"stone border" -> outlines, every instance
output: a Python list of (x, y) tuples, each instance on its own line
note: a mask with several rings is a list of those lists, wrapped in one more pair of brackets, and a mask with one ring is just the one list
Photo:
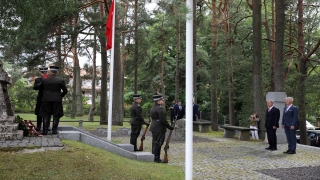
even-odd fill
[(133, 145), (129, 144), (115, 144), (97, 136), (90, 133), (82, 129), (70, 126), (60, 126), (58, 129), (58, 136), (60, 139), (75, 140), (96, 147), (106, 150), (113, 153), (127, 158), (141, 161), (152, 162), (154, 161), (154, 155), (149, 152), (135, 152), (133, 151), (134, 149)]

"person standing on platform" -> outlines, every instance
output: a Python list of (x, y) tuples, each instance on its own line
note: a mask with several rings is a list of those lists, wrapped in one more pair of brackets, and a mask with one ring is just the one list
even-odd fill
[(36, 101), (35, 113), (37, 121), (37, 124), (35, 129), (36, 131), (40, 131), (42, 125), (43, 119), (39, 114), (40, 109), (42, 102), (43, 92), (43, 88), (40, 87), (42, 83), (42, 80), (47, 78), (49, 77), (47, 73), (48, 69), (47, 67), (42, 67), (44, 68), (39, 68), (39, 72), (41, 73), (41, 77), (37, 77), (35, 80), (34, 84), (33, 89), (38, 91), (38, 93)]
[(170, 114), (171, 112), (170, 116), (171, 115), (170, 117), (171, 125), (175, 119), (176, 120), (178, 113), (179, 107), (175, 100), (174, 101), (173, 99), (172, 104), (170, 107)]
[(59, 67), (55, 66), (50, 66), (50, 77), (46, 79), (43, 79), (43, 82), (41, 86), (44, 89), (43, 92), (42, 104), (40, 110), (40, 114), (43, 118), (43, 135), (47, 135), (50, 122), (51, 115), (53, 115), (53, 121), (52, 134), (57, 134), (57, 130), (60, 118), (64, 115), (63, 110), (62, 99), (68, 92), (67, 88), (66, 87), (65, 82), (62, 78), (58, 77), (58, 71)]
[(290, 154), (296, 154), (296, 130), (298, 126), (298, 108), (292, 104), (293, 102), (293, 98), (291, 97), (287, 97), (285, 100), (286, 107), (285, 105), (283, 112), (282, 124), (282, 128), (284, 128), (287, 139), (288, 145), (288, 150), (283, 153)]
[(198, 105), (193, 102), (193, 121), (196, 121), (198, 117), (198, 114), (199, 110)]
[(131, 131), (130, 144), (134, 145), (134, 151), (139, 151), (137, 147), (137, 139), (140, 134), (141, 129), (143, 124), (147, 125), (148, 127), (149, 123), (145, 122), (143, 117), (142, 116), (142, 109), (140, 105), (140, 104), (142, 100), (141, 95), (133, 95), (133, 99), (134, 101), (130, 109), (131, 114), (131, 118), (130, 122), (131, 126)]
[(164, 101), (161, 95), (154, 95), (153, 97), (154, 105), (151, 109), (150, 111), (152, 122), (150, 129), (152, 133), (152, 154), (154, 154), (154, 162), (161, 163), (162, 161), (160, 157), (161, 148), (163, 144), (165, 139), (166, 129), (172, 130), (175, 128), (171, 126), (170, 126), (168, 122), (167, 122), (165, 110), (162, 106), (164, 102)]
[(280, 110), (278, 108), (274, 107), (274, 101), (270, 100), (268, 100), (267, 103), (268, 108), (266, 113), (266, 117), (265, 126), (267, 131), (267, 135), (269, 146), (270, 147), (265, 148), (265, 149), (273, 151), (277, 150), (277, 140), (276, 131), (278, 127), (279, 129)]
[(180, 119), (182, 119), (185, 115), (185, 109), (182, 105), (182, 102), (179, 102), (178, 105), (178, 111), (177, 116), (177, 120)]

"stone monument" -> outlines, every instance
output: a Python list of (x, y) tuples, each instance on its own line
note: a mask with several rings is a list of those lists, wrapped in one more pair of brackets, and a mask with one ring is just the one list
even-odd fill
[(278, 108), (280, 111), (279, 127), (276, 132), (277, 138), (277, 142), (278, 144), (282, 144), (287, 143), (287, 141), (285, 133), (281, 126), (282, 122), (283, 110), (285, 106), (285, 99), (287, 96), (285, 92), (268, 92), (266, 96), (266, 101), (271, 100), (275, 101), (274, 102), (274, 106)]
[(11, 79), (8, 75), (4, 70), (2, 61), (0, 59), (0, 141), (13, 140), (22, 140), (23, 138), (23, 132), (22, 130), (18, 130), (19, 124), (15, 122), (14, 110), (13, 110), (9, 95), (8, 93), (7, 84), (11, 84)]

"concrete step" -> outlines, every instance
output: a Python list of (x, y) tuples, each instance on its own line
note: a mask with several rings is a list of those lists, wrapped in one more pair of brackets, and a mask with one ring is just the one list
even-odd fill
[(8, 132), (4, 133), (0, 133), (0, 141), (13, 140), (22, 140), (23, 138), (23, 130), (18, 130), (17, 132), (14, 132), (12, 133), (13, 132), (7, 133)]
[(4, 124), (11, 123), (9, 124), (15, 123), (15, 117), (13, 116), (8, 116), (4, 119), (1, 119), (0, 117), (0, 124)]
[(153, 162), (154, 160), (154, 154), (153, 154), (149, 152), (133, 152), (133, 155), (134, 153), (137, 157), (135, 158), (140, 161)]
[(17, 123), (13, 124), (0, 125), (0, 133), (5, 133), (16, 132), (18, 130), (19, 124)]

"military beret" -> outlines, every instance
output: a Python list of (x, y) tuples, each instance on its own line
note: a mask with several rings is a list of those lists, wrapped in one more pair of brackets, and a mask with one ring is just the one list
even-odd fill
[(162, 95), (153, 95), (153, 101), (163, 100), (163, 99)]

